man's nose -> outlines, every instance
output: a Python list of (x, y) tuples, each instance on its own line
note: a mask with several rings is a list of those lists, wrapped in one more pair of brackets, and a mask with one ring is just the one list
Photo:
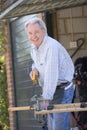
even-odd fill
[(36, 37), (35, 33), (34, 35), (33, 33), (32, 38), (35, 39)]

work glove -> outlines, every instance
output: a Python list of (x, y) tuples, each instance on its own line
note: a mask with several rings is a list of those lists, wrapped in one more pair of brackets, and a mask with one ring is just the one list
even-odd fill
[(47, 108), (49, 105), (49, 100), (42, 100), (44, 101), (40, 101), (40, 110), (47, 110)]

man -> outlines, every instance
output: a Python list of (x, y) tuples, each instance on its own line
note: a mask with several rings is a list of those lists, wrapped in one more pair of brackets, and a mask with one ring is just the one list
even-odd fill
[[(71, 59), (69, 55), (65, 49), (59, 42), (52, 38), (47, 35), (47, 29), (45, 24), (40, 18), (34, 17), (35, 18), (31, 18), (30, 20), (26, 22), (25, 26), (29, 40), (31, 43), (31, 56), (33, 60), (32, 70), (30, 73), (31, 80), (32, 78), (33, 70), (36, 70), (39, 75), (38, 79), (39, 83), (42, 88), (42, 96), (44, 100), (41, 105), (41, 109), (46, 109), (48, 104), (55, 104), (53, 103), (59, 104), (59, 103), (63, 104), (67, 103), (71, 103), (72, 101), (74, 90), (72, 81), (74, 72), (74, 67)], [(63, 113), (59, 113), (51, 114), (49, 115), (50, 123), (50, 130), (69, 130), (69, 121), (70, 117), (69, 113), (65, 113), (67, 112)]]

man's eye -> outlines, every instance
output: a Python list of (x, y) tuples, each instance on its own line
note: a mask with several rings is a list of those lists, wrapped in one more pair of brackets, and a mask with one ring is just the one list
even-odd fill
[(29, 32), (28, 34), (30, 35), (33, 34)]

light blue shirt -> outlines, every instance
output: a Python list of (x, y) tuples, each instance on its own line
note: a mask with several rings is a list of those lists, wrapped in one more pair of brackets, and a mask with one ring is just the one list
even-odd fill
[(33, 45), (31, 49), (31, 56), (34, 62), (33, 66), (32, 64), (32, 69), (36, 68), (38, 70), (39, 74), (39, 82), (40, 86), (44, 87), (43, 88), (43, 92), (42, 95), (44, 99), (47, 99), (52, 100), (56, 89), (56, 86), (62, 82), (66, 82), (67, 81), (71, 82), (73, 78), (74, 70), (74, 66), (72, 61), (69, 55), (65, 49), (59, 42), (52, 38), (48, 36), (45, 36), (45, 37), (42, 43), (38, 49)]

